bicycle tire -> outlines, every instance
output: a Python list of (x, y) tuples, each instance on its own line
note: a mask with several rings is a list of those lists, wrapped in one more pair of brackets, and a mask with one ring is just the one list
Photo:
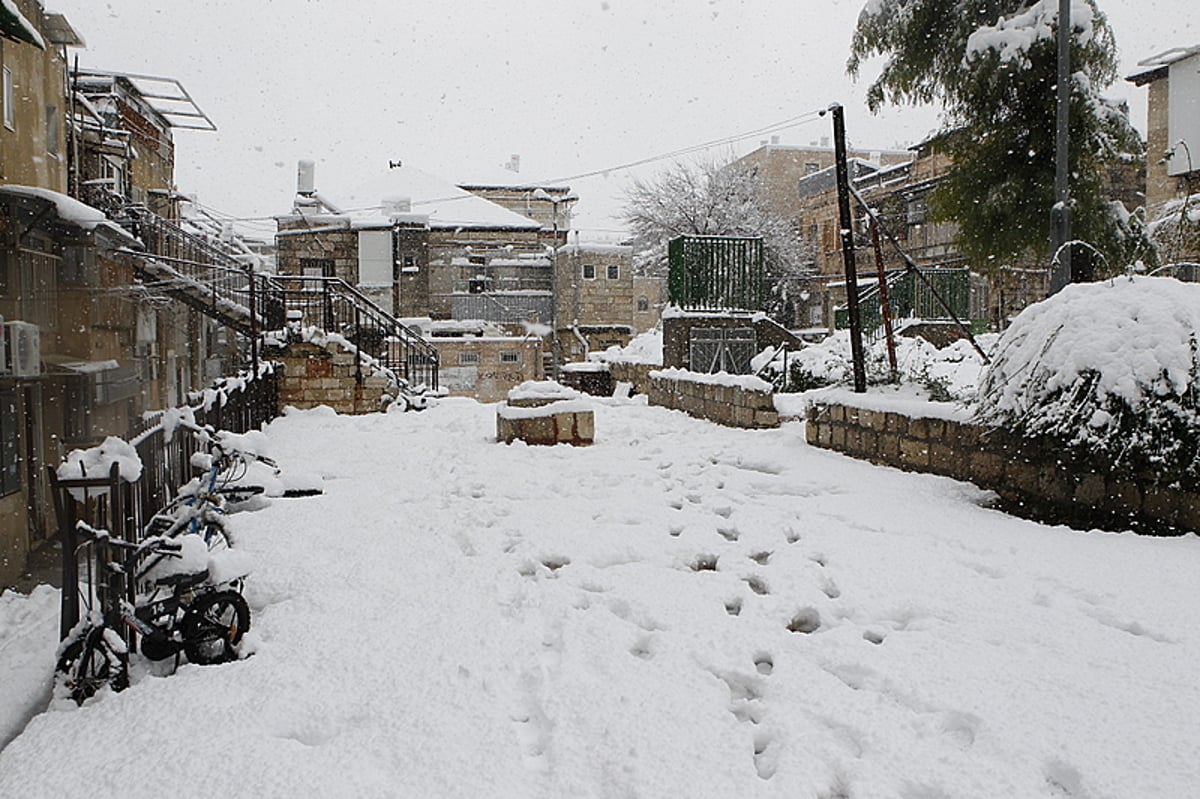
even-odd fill
[(111, 646), (105, 635), (107, 627), (99, 626), (92, 628), (71, 643), (63, 652), (56, 666), (57, 675), (63, 682), (69, 696), (77, 705), (81, 705), (107, 685), (117, 692), (124, 690), (129, 685), (128, 654)]
[(250, 626), (250, 611), (245, 599), (237, 591), (226, 590), (207, 593), (198, 598), (188, 609), (182, 621), (184, 651), (191, 663), (206, 665), (227, 662), (237, 658), (236, 646)]

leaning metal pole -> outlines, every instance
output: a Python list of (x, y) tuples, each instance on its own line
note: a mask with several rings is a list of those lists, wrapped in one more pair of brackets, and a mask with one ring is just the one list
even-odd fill
[(855, 393), (866, 393), (865, 359), (863, 350), (861, 320), (859, 310), (858, 283), (855, 257), (845, 134), (844, 111), (840, 104), (834, 103), (829, 107), (833, 120), (840, 231), (846, 280), (847, 306), (850, 330), (850, 338), (853, 367), (854, 389)]
[(855, 199), (871, 219), (873, 223), (886, 238), (905, 263), (906, 270), (914, 274), (916, 278), (920, 280), (938, 303), (948, 314), (980, 356), (984, 364), (990, 363), (990, 359), (978, 343), (968, 325), (961, 320), (912, 259), (885, 225), (875, 211), (856, 190), (851, 187), (850, 191)]
[(1052, 227), (1050, 293), (1054, 294), (1071, 282), (1071, 213), (1068, 158), (1069, 147), (1070, 63), (1070, 44), (1073, 31), (1070, 14), (1071, 0), (1059, 0), (1059, 10), (1057, 40), (1057, 87), (1055, 165), (1055, 203), (1051, 213)]

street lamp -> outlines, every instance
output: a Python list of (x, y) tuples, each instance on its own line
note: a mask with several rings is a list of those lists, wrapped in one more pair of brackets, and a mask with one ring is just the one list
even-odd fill
[(551, 202), (553, 211), (552, 218), (552, 225), (553, 245), (551, 251), (552, 277), (552, 312), (551, 316), (552, 332), (552, 377), (555, 381), (559, 380), (561, 355), (559, 338), (558, 309), (559, 301), (557, 257), (559, 228), (558, 223), (559, 204), (573, 202), (579, 198), (570, 193), (560, 197), (555, 197), (539, 186), (531, 194), (532, 199)]

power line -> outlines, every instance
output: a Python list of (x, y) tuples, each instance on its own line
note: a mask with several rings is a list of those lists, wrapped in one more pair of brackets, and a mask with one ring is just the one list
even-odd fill
[[(576, 174), (539, 181), (520, 181), (524, 183), (547, 185), (609, 174), (668, 159), (681, 157), (713, 148), (806, 125), (819, 120), (826, 109), (819, 109), (748, 131), (719, 138), (609, 167)], [(261, 217), (240, 217), (220, 211), (206, 204), (195, 203), (201, 207), (234, 222), (260, 222), (265, 224), (275, 220), (275, 216)], [(433, 205), (467, 199), (477, 196), (470, 194), (412, 201), (414, 205)], [(347, 212), (378, 210), (382, 205), (373, 205), (360, 208), (347, 209)]]

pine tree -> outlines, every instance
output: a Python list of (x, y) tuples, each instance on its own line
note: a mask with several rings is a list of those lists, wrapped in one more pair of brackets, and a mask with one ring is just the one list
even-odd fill
[[(889, 59), (868, 90), (867, 105), (875, 112), (885, 103), (943, 103), (944, 143), (953, 159), (952, 169), (929, 198), (933, 218), (959, 224), (959, 249), (981, 270), (1014, 260), (1045, 257), (1050, 230), (1050, 208), (1054, 204), (1057, 0), (872, 0), (860, 14), (847, 67), (856, 78), (865, 60), (879, 54)], [(1117, 57), (1112, 32), (1094, 0), (1073, 0), (1070, 115), (1071, 143), (1069, 153), (1074, 238), (1089, 242), (1104, 258), (1099, 271), (1120, 271), (1126, 264), (1133, 241), (1123, 213), (1106, 198), (1106, 171), (1121, 161), (1144, 157), (1144, 146), (1122, 110), (1098, 94), (1117, 78)]]

